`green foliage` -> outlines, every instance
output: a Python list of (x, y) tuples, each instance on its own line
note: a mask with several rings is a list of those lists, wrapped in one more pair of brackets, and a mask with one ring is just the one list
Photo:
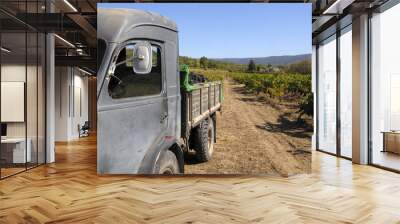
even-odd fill
[(306, 60), (287, 65), (273, 65), (269, 64), (265, 65), (261, 64), (255, 64), (254, 60), (250, 60), (249, 65), (230, 63), (232, 62), (224, 62), (216, 60), (210, 59), (204, 56), (199, 59), (185, 56), (179, 56), (179, 65), (186, 64), (191, 68), (200, 69), (210, 69), (225, 70), (231, 72), (247, 72), (254, 73), (254, 72), (266, 74), (277, 73), (284, 73), (307, 74), (311, 74), (311, 60)]
[(298, 111), (299, 115), (298, 119), (300, 120), (302, 116), (303, 115), (305, 114), (309, 116), (313, 116), (313, 94), (310, 92), (301, 99), (299, 106), (300, 107)]
[(180, 64), (187, 64), (193, 72), (202, 74), (211, 81), (221, 80), (229, 78), (239, 83), (244, 84), (247, 90), (257, 94), (263, 93), (274, 99), (298, 102), (299, 110), (298, 110), (300, 120), (303, 115), (313, 116), (313, 95), (311, 91), (311, 62), (307, 60), (287, 65), (256, 65), (252, 59), (248, 65), (237, 64), (213, 60), (205, 57), (198, 59), (188, 57), (180, 56), (179, 61)]
[(287, 65), (285, 69), (284, 70), (288, 73), (292, 73), (307, 74), (311, 74), (311, 61), (309, 60), (304, 60), (299, 62), (298, 62)]
[(244, 84), (246, 89), (257, 94), (262, 92), (268, 95), (269, 97), (274, 98), (281, 100), (285, 99), (288, 100), (295, 100), (299, 102), (299, 119), (305, 114), (311, 116), (313, 115), (313, 95), (311, 91), (311, 75), (291, 74), (259, 74), (239, 73), (235, 73), (230, 75), (235, 81), (239, 83)]
[(248, 67), (247, 71), (248, 70), (250, 72), (255, 72), (256, 70), (256, 65), (254, 61), (254, 60), (251, 59), (249, 62)]
[(223, 62), (215, 60), (209, 59), (205, 57), (199, 58), (201, 59), (192, 58), (185, 56), (180, 56), (179, 59), (179, 63), (180, 65), (184, 64), (188, 65), (191, 69), (199, 69), (201, 68), (205, 70), (206, 69), (214, 69), (231, 71), (231, 72), (235, 71), (239, 72), (240, 71), (246, 71), (247, 67), (246, 65), (236, 64), (227, 62)]
[(189, 66), (191, 68), (199, 68), (200, 66), (200, 64), (199, 59), (192, 58), (184, 56), (180, 56), (179, 59), (179, 64), (182, 65), (184, 64)]
[(294, 96), (299, 96), (304, 95), (311, 90), (311, 75), (287, 74), (260, 74), (256, 73), (252, 74), (246, 73), (237, 73), (230, 75), (234, 80), (242, 84), (245, 84), (245, 87), (249, 90), (253, 90), (257, 87), (261, 86), (262, 92), (269, 93), (271, 97)]
[(200, 67), (204, 69), (207, 69), (208, 65), (208, 59), (207, 58), (203, 56), (203, 57), (200, 58)]
[(192, 69), (194, 72), (202, 74), (210, 80), (210, 81), (221, 80), (229, 78), (245, 86), (246, 90), (258, 94), (263, 93), (273, 99), (298, 102), (299, 109), (298, 111), (300, 120), (303, 115), (313, 116), (313, 95), (311, 91), (311, 74), (304, 75), (300, 74), (288, 74), (284, 73), (274, 74), (249, 73), (243, 72), (231, 72), (224, 70), (212, 70)]
[(210, 81), (221, 81), (228, 77), (230, 73), (231, 72), (229, 72), (225, 70), (213, 70), (207, 69), (209, 70), (197, 69), (191, 69), (194, 73), (198, 73), (203, 75)]

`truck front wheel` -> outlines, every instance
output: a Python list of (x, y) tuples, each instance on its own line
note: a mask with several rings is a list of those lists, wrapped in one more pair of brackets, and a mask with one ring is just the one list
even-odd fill
[(200, 162), (206, 162), (210, 160), (211, 159), (214, 147), (214, 135), (215, 137), (213, 119), (210, 118), (203, 121), (193, 130), (194, 132), (192, 138), (193, 136), (193, 149), (195, 150), (196, 154), (196, 159)]
[(178, 174), (180, 173), (179, 164), (177, 159), (175, 155), (172, 151), (168, 150), (167, 150), (157, 162), (157, 168), (156, 173), (161, 174), (171, 175), (174, 174)]

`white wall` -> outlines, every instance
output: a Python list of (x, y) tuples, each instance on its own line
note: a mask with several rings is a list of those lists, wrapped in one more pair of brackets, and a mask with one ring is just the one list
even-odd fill
[[(25, 79), (26, 73), (27, 68), (29, 83), (29, 87), (35, 86), (35, 88), (27, 88), (27, 106), (30, 107), (27, 114), (28, 124), (28, 129), (33, 128), (32, 129), (36, 130), (36, 123), (37, 117), (36, 113), (32, 113), (32, 111), (36, 111), (37, 103), (36, 94), (36, 80), (30, 78), (31, 73), (36, 75), (36, 66), (29, 66), (25, 67), (25, 65), (17, 64), (3, 64), (1, 67), (1, 82), (8, 82), (15, 81), (27, 83)], [(25, 137), (25, 122), (7, 122), (7, 133), (8, 137)], [(8, 108), (2, 108), (2, 110), (6, 110)], [(28, 130), (28, 138), (29, 136), (30, 131)], [(36, 137), (36, 131), (35, 134)]]
[[(56, 141), (67, 141), (79, 138), (78, 125), (83, 125), (88, 119), (88, 78), (81, 72), (78, 69), (70, 67), (56, 67), (56, 75), (55, 108), (55, 121), (56, 125), (55, 138)], [(81, 107), (81, 113), (80, 111), (79, 104)]]
[[(24, 116), (25, 100), (25, 82), (7, 82), (1, 81), (1, 108), (6, 108), (3, 110), (1, 110), (1, 122), (24, 122), (25, 120)], [(36, 104), (35, 107), (36, 109)]]
[(68, 123), (69, 111), (69, 97), (68, 95), (70, 82), (69, 67), (56, 67), (55, 70), (55, 141), (68, 141), (68, 127), (69, 129)]
[(74, 72), (74, 79), (73, 84), (74, 88), (71, 89), (75, 90), (71, 93), (75, 95), (71, 97), (75, 100), (70, 104), (75, 106), (71, 109), (72, 113), (71, 126), (71, 133), (72, 138), (79, 138), (78, 125), (83, 125), (85, 121), (88, 121), (88, 77), (86, 76), (82, 76), (82, 73), (75, 69)]
[[(25, 63), (24, 65), (14, 64), (3, 64), (1, 67), (1, 81), (18, 81), (25, 82)], [(25, 137), (25, 122), (8, 122), (7, 125), (7, 137)], [(6, 110), (6, 108), (1, 108), (1, 110)]]
[[(7, 138), (24, 138), (25, 134), (29, 140), (32, 153), (32, 162), (36, 162), (37, 157), (40, 163), (44, 163), (44, 155), (45, 145), (44, 138), (45, 132), (44, 128), (45, 124), (44, 115), (44, 84), (43, 80), (44, 76), (41, 66), (36, 67), (36, 65), (29, 65), (25, 66), (25, 63), (4, 63), (1, 67), (1, 82), (23, 82), (26, 86), (26, 108), (24, 101), (22, 108), (18, 108), (20, 113), (26, 114), (26, 120), (23, 119), (21, 122), (5, 122), (7, 125)], [(2, 113), (16, 113), (16, 111), (6, 111), (13, 109), (5, 107), (1, 107)], [(7, 95), (2, 95), (2, 98), (7, 98)], [(24, 94), (24, 90), (20, 90), (22, 95)]]

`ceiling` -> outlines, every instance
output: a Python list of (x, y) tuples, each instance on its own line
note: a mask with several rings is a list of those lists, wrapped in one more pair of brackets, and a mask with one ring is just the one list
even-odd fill
[(353, 17), (373, 10), (380, 6), (389, 0), (309, 0), (312, 4), (312, 15), (313, 13), (312, 22), (313, 22), (312, 26), (313, 44), (317, 43), (319, 40), (324, 38), (324, 36), (328, 36), (335, 32), (337, 28), (343, 28), (340, 26), (345, 26), (351, 23)]
[[(0, 5), (0, 22), (4, 40), (3, 45), (12, 50), (9, 56), (14, 55), (26, 55), (25, 50), (25, 32), (29, 33), (31, 32), (35, 33), (52, 32), (56, 34), (55, 43), (56, 65), (72, 65), (81, 67), (94, 72), (96, 69), (96, 10), (97, 0), (48, 0), (46, 5), (46, 0), (1, 0)], [(27, 49), (28, 54), (36, 48), (29, 43)]]

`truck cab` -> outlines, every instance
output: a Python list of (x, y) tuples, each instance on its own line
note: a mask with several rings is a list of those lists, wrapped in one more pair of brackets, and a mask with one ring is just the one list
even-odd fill
[(182, 127), (188, 129), (188, 125), (181, 125), (182, 108), (182, 95), (180, 87), (178, 39), (178, 32), (176, 24), (172, 21), (162, 16), (149, 12), (130, 9), (98, 9), (98, 72), (97, 91), (98, 113), (97, 152), (97, 168), (99, 174), (149, 174), (160, 173), (171, 174), (184, 172), (184, 145), (188, 146), (190, 130), (186, 130), (182, 135)]

